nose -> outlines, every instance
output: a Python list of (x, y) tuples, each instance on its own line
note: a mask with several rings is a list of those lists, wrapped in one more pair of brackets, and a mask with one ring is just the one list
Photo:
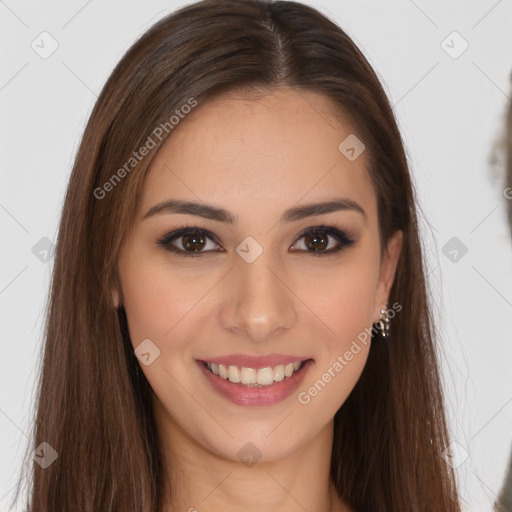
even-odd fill
[(226, 294), (220, 314), (222, 326), (233, 333), (256, 342), (263, 342), (269, 339), (278, 332), (291, 329), (297, 320), (297, 304), (298, 300), (279, 265), (264, 253), (253, 262), (249, 263), (240, 258), (236, 261), (225, 285)]

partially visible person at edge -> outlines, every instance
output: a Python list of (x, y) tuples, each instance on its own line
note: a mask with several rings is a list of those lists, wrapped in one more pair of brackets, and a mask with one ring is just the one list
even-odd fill
[[(508, 223), (512, 240), (512, 100), (509, 100), (506, 119), (506, 126), (504, 142), (505, 155), (505, 167), (504, 194), (506, 201)], [(512, 512), (512, 451), (511, 453), (507, 471), (501, 491), (494, 505), (495, 512)], [(512, 72), (510, 77), (512, 81)]]
[(183, 7), (155, 24), (126, 52), (103, 88), (85, 130), (68, 185), (57, 242), (43, 350), (32, 445), (39, 457), (31, 465), (29, 511), (140, 512), (266, 510), (277, 511), (460, 512), (454, 472), (446, 461), (449, 442), (414, 189), (401, 137), (390, 104), (374, 70), (347, 34), (319, 11), (294, 1), (208, 0)]

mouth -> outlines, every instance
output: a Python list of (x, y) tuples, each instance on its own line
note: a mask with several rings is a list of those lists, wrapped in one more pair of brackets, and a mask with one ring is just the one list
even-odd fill
[(234, 364), (234, 360), (247, 362), (248, 358), (233, 357), (231, 358), (223, 358), (224, 362), (216, 361), (196, 360), (197, 364), (213, 390), (236, 405), (252, 406), (261, 405), (272, 405), (285, 399), (293, 393), (300, 385), (309, 369), (314, 363), (313, 358), (287, 358), (288, 363), (281, 356), (275, 365), (270, 365), (269, 361), (275, 362), (277, 358), (260, 358), (259, 360), (251, 359), (252, 366), (246, 366)]

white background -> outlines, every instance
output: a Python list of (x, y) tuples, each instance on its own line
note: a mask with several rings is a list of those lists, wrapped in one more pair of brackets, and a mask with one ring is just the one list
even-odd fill
[[(357, 43), (378, 72), (393, 104), (405, 141), (419, 195), (430, 273), (441, 335), (441, 352), (451, 432), (461, 455), (468, 454), (456, 469), (466, 511), (489, 511), (502, 483), (512, 443), (512, 246), (506, 224), (502, 156), (494, 150), (502, 134), (512, 61), (512, 0), (458, 1), (397, 0), (393, 1), (319, 0), (306, 2), (332, 17)], [(51, 264), (42, 262), (31, 250), (44, 236), (55, 242), (60, 211), (75, 152), (88, 115), (104, 82), (129, 45), (155, 21), (185, 3), (173, 1), (29, 1), (0, 0), (0, 37), (2, 52), (0, 75), (1, 162), (0, 223), (2, 234), (0, 276), (0, 308), (3, 327), (0, 380), (0, 510), (7, 510), (33, 414), (33, 388), (38, 367), (45, 304)], [(58, 42), (57, 50), (45, 60), (31, 48), (32, 41), (40, 45), (43, 30)], [(441, 250), (455, 236), (469, 249), (456, 263), (450, 260)], [(463, 49), (464, 40), (449, 34), (456, 30), (470, 46), (457, 58), (452, 58), (442, 46), (454, 54)], [(498, 165), (492, 165), (493, 155), (497, 155)]]

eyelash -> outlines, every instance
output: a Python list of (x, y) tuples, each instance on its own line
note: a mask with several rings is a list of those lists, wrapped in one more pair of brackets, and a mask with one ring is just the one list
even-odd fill
[[(189, 252), (178, 248), (170, 243), (188, 234), (201, 235), (220, 245), (215, 236), (208, 230), (195, 226), (189, 226), (183, 225), (170, 232), (155, 243), (162, 246), (167, 250), (180, 256), (189, 257), (197, 257), (209, 253), (222, 251), (203, 251)], [(296, 240), (298, 240), (308, 235), (321, 232), (336, 239), (339, 244), (337, 248), (321, 251), (313, 251), (299, 250), (295, 252), (303, 252), (312, 256), (325, 256), (337, 253), (346, 247), (352, 246), (357, 241), (347, 233), (338, 229), (333, 226), (327, 226), (322, 224), (320, 225), (311, 227), (302, 232)]]

